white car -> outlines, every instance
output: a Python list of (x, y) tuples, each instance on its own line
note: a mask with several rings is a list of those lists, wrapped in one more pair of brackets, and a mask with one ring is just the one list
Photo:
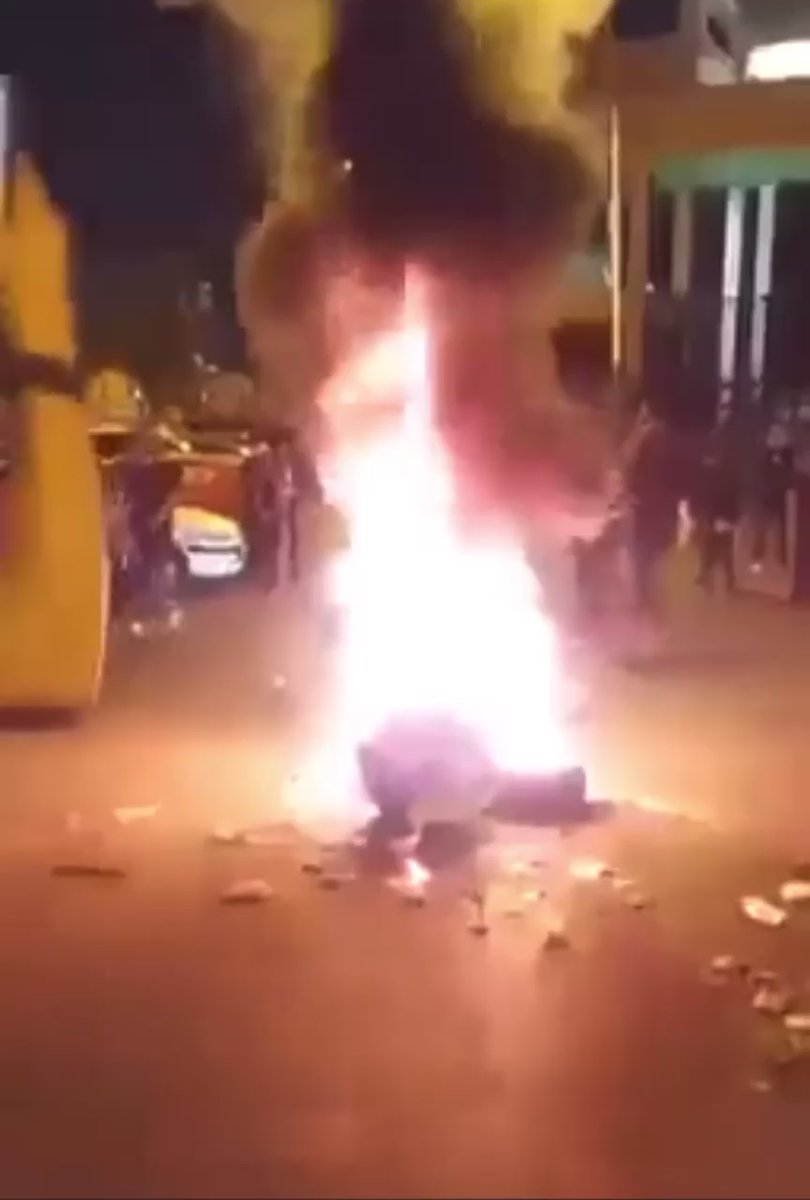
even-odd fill
[(246, 539), (238, 522), (231, 518), (196, 507), (181, 505), (173, 510), (173, 536), (175, 544), (182, 556), (190, 577), (197, 579), (225, 579), (239, 576), (246, 567), (248, 555)]
[[(174, 542), (189, 577), (199, 579), (227, 579), (240, 575), (247, 565), (248, 555), (247, 542), (240, 523), (231, 517), (211, 511), (198, 505), (181, 503), (174, 508), (172, 517)], [(127, 426), (113, 422), (98, 425), (92, 432), (96, 453), (104, 470), (111, 470), (132, 441), (135, 431)], [(168, 449), (182, 455), (190, 453), (192, 447), (167, 431), (161, 431)], [(182, 468), (188, 472), (205, 469), (196, 464)]]

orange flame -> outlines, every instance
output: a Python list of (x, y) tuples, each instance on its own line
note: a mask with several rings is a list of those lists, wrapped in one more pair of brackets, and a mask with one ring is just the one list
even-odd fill
[(453, 719), (473, 734), (496, 770), (529, 775), (562, 769), (577, 761), (563, 714), (563, 679), (556, 630), (540, 603), (537, 582), (513, 530), (470, 531), (459, 521), (451, 467), (434, 426), (431, 351), (422, 277), (412, 271), (399, 323), (356, 349), (324, 388), (321, 405), (333, 432), (323, 474), (332, 500), (347, 516), (350, 546), (332, 562), (327, 575), (328, 598), (339, 607), (342, 620), (329, 744), (318, 747), (334, 789), (337, 770), (352, 772), (356, 748), (392, 720), (434, 714)]

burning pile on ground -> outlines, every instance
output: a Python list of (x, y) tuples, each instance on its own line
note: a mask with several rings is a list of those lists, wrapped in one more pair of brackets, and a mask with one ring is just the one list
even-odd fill
[(432, 811), (467, 804), (477, 811), (492, 799), (494, 775), (547, 775), (576, 761), (565, 727), (558, 641), (523, 555), (528, 541), (594, 534), (604, 518), (607, 441), (559, 395), (547, 333), (525, 314), (549, 301), (594, 193), (588, 162), (557, 123), (519, 124), (492, 106), (475, 38), (453, 5), (432, 0), (345, 0), (337, 15), (330, 53), (309, 94), (308, 124), (319, 204), (281, 207), (253, 234), (242, 261), (241, 300), (254, 345), (272, 347), (279, 373), (280, 347), (297, 344), (296, 361), (310, 367), (319, 455), (327, 488), (349, 522), (349, 546), (328, 574), (329, 595), (342, 612), (331, 730), (318, 755), (332, 781), (357, 773), (382, 757)]

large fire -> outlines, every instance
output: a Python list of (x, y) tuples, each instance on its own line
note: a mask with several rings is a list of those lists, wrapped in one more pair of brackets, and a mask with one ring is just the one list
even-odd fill
[[(498, 774), (534, 776), (556, 772), (575, 764), (576, 758), (564, 715), (564, 681), (557, 631), (543, 607), (536, 578), (525, 558), (517, 529), (504, 525), (471, 528), (461, 517), (451, 465), (435, 426), (430, 331), (422, 279), (412, 269), (401, 312), (390, 329), (356, 346), (324, 388), (320, 404), (332, 433), (322, 467), (330, 497), (348, 521), (348, 547), (326, 568), (326, 598), (339, 612), (334, 680), (324, 741), (315, 749), (316, 776), (306, 772), (299, 791), (302, 804), (332, 807), (332, 819), (361, 817), (364, 805), (356, 767), (358, 748), (384, 736), (391, 727), (416, 730), (424, 754), (424, 729), (432, 723), (448, 770), (430, 783), (447, 793), (425, 797), (434, 816), (441, 807), (474, 811), (492, 794)], [(395, 744), (405, 758), (413, 750), (401, 733)]]
[[(351, 546), (326, 572), (326, 598), (340, 613), (332, 693), (310, 769), (299, 774), (296, 815), (361, 814), (364, 786), (380, 801), (380, 763), (431, 764), (407, 790), (476, 807), (496, 785), (496, 776), (552, 774), (575, 759), (565, 726), (566, 692), (558, 639), (522, 550), (524, 535), (534, 533), (536, 552), (554, 551), (571, 538), (595, 536), (604, 517), (605, 439), (590, 418), (555, 400), (548, 323), (568, 255), (588, 226), (599, 189), (597, 161), (561, 109), (568, 36), (584, 36), (602, 20), (609, 0), (321, 0), (218, 0), (253, 35), (268, 69), (278, 133), (280, 203), (245, 240), (236, 265), (239, 307), (263, 387), (296, 426), (306, 427), (317, 392), (330, 434), (321, 464), (330, 497), (346, 517)], [(347, 260), (376, 278), (366, 305), (346, 305)], [(421, 264), (397, 313), (396, 287), (384, 291), (379, 276), (399, 276), (407, 262)], [(333, 350), (340, 365), (321, 388)]]

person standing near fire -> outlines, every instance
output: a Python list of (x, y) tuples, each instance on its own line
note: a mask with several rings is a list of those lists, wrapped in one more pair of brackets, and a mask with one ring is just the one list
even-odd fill
[(708, 591), (713, 591), (719, 576), (727, 593), (732, 593), (736, 586), (735, 555), (736, 535), (741, 513), (739, 482), (727, 450), (714, 438), (710, 442), (698, 468), (696, 486), (690, 505), (696, 528), (699, 559), (698, 585)]
[(130, 628), (135, 635), (142, 636), (154, 622), (164, 621), (170, 628), (176, 628), (181, 618), (176, 596), (177, 566), (172, 527), (174, 495), (181, 481), (182, 471), (178, 464), (162, 457), (163, 443), (153, 427), (147, 423), (138, 432), (121, 465), (120, 475), (129, 515), (129, 524), (134, 546), (133, 615)]
[(278, 573), (281, 580), (293, 583), (298, 581), (300, 573), (300, 546), (299, 527), (300, 483), (295, 448), (291, 434), (282, 439), (275, 452), (275, 469), (279, 514)]
[(302, 544), (301, 521), (304, 506), (322, 500), (320, 483), (313, 463), (302, 444), (292, 431), (285, 431), (275, 451), (275, 474), (280, 517), (278, 557), (280, 579), (296, 584), (301, 577), (302, 563), (301, 548)]
[(275, 455), (272, 445), (268, 444), (251, 462), (249, 469), (249, 501), (247, 517), (247, 530), (252, 570), (261, 586), (270, 590), (277, 586), (279, 571), (279, 549), (281, 537), (281, 509)]
[(662, 416), (646, 408), (625, 450), (625, 478), (629, 512), (629, 548), (635, 604), (640, 615), (659, 624), (662, 618), (661, 570), (668, 553), (677, 545), (681, 504), (692, 495), (694, 460), (690, 438)]
[(788, 563), (788, 497), (794, 483), (794, 463), (795, 455), (790, 432), (785, 423), (776, 421), (768, 432), (759, 456), (756, 485), (755, 530), (753, 553), (753, 569), (758, 572), (762, 570), (771, 547), (775, 552), (771, 557), (779, 567), (786, 567)]

